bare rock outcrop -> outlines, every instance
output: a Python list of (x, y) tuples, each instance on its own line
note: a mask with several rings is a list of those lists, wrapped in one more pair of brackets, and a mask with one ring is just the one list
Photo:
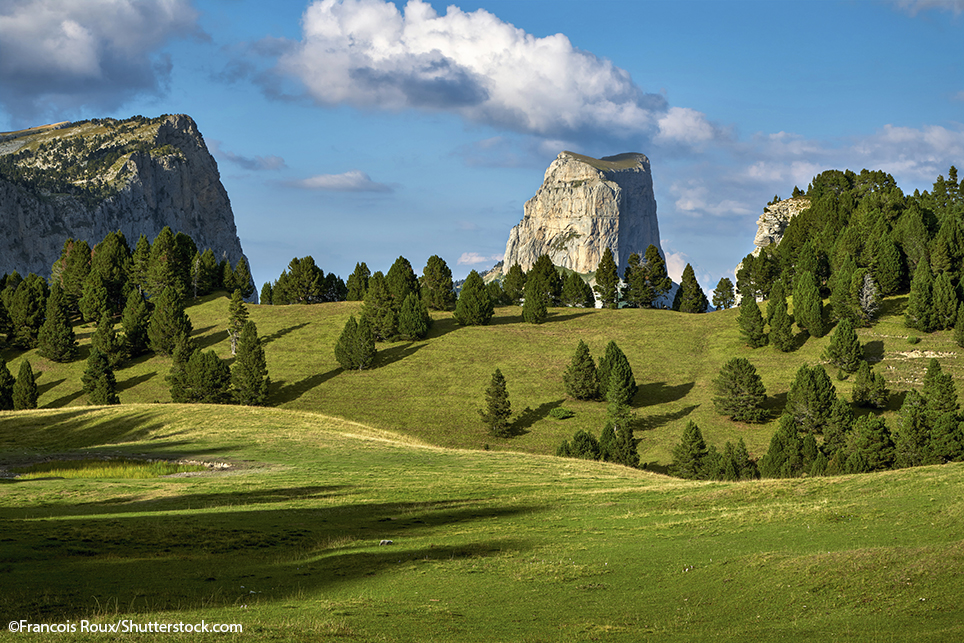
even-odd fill
[(91, 246), (101, 241), (109, 231), (122, 231), (132, 249), (142, 233), (152, 241), (165, 225), (191, 236), (200, 250), (211, 248), (220, 260), (223, 253), (233, 265), (243, 254), (228, 195), (220, 180), (218, 168), (193, 120), (187, 115), (170, 115), (152, 119), (137, 117), (126, 121), (100, 120), (42, 128), (7, 137), (0, 152), (0, 274), (15, 270), (47, 276), (67, 237), (86, 240)]
[(597, 159), (569, 152), (562, 152), (547, 169), (543, 183), (533, 198), (525, 203), (523, 220), (511, 230), (506, 246), (503, 268), (504, 273), (517, 262), (525, 271), (531, 267), (540, 255), (548, 254), (553, 263), (583, 274), (595, 271), (605, 249), (611, 247), (621, 275), (625, 269), (630, 254), (636, 252), (642, 255), (651, 243), (660, 249), (655, 198), (649, 160), (643, 154), (629, 153)]
[(810, 206), (809, 197), (801, 196), (779, 201), (766, 207), (757, 222), (758, 228), (754, 241), (756, 248), (753, 255), (758, 255), (760, 250), (770, 245), (778, 245), (791, 219)]

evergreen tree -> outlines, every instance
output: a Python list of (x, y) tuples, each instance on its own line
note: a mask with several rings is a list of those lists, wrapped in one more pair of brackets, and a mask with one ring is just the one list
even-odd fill
[(769, 341), (779, 352), (788, 352), (794, 349), (794, 338), (792, 326), (793, 321), (789, 315), (786, 300), (783, 296), (781, 287), (778, 294), (778, 289), (775, 285), (771, 293), (771, 298), (768, 303), (768, 314), (772, 311), (770, 322), (770, 330), (768, 336)]
[(853, 453), (848, 458), (845, 467), (848, 473), (859, 473), (891, 469), (895, 461), (895, 446), (890, 432), (882, 418), (870, 415), (860, 417), (855, 421), (853, 430), (855, 438)]
[[(205, 289), (201, 294), (209, 294), (223, 287), (223, 275), (220, 269), (219, 263), (212, 249), (208, 248), (200, 256), (201, 259), (200, 272)], [(267, 303), (270, 303), (270, 296), (269, 299)]]
[(923, 381), (923, 395), (926, 400), (927, 416), (930, 423), (936, 422), (937, 418), (946, 413), (957, 413), (959, 407), (957, 392), (951, 374), (943, 372), (940, 364), (936, 358), (932, 358), (929, 362)]
[(423, 297), (428, 307), (435, 310), (451, 310), (455, 308), (456, 299), (451, 270), (443, 259), (436, 254), (428, 259), (426, 266), (423, 269), (423, 274), (421, 282)]
[(13, 410), (13, 392), (15, 380), (8, 368), (5, 360), (0, 355), (0, 411)]
[(462, 287), (455, 309), (454, 318), (461, 325), (487, 325), (494, 313), (494, 307), (479, 273), (474, 270), (469, 273)]
[(964, 347), (964, 301), (959, 306), (956, 321), (954, 328), (954, 342), (960, 347)]
[(884, 408), (889, 400), (889, 392), (882, 376), (875, 372), (866, 361), (862, 361), (857, 371), (852, 392), (852, 401), (857, 406), (877, 408)]
[(678, 477), (688, 479), (698, 479), (704, 476), (705, 466), (704, 462), (708, 454), (708, 449), (698, 425), (691, 420), (687, 424), (682, 435), (681, 441), (672, 450), (673, 460), (669, 468), (671, 474)]
[(344, 370), (363, 370), (371, 367), (376, 353), (374, 336), (366, 319), (362, 318), (360, 323), (356, 323), (354, 316), (351, 316), (346, 324), (335, 347), (335, 357)]
[(75, 334), (67, 316), (66, 303), (60, 285), (55, 283), (48, 298), (46, 317), (38, 333), (38, 354), (56, 362), (68, 362), (73, 359), (77, 351), (77, 342)]
[(767, 341), (767, 336), (764, 331), (764, 326), (763, 317), (755, 298), (749, 296), (745, 296), (740, 300), (738, 322), (741, 336), (749, 347), (756, 348), (766, 345)]
[(10, 317), (5, 304), (3, 302), (0, 298), (0, 346), (2, 346), (5, 339), (11, 332), (12, 329)]
[(933, 285), (932, 312), (931, 317), (933, 330), (942, 330), (952, 328), (956, 321), (959, 302), (956, 290), (951, 280), (949, 272), (941, 272), (936, 278)]
[(197, 403), (220, 404), (230, 402), (231, 372), (226, 363), (212, 350), (206, 351), (194, 350), (181, 370), (176, 371), (172, 368), (170, 387), (172, 400), (177, 403)]
[(567, 394), (574, 399), (587, 400), (598, 399), (600, 394), (598, 377), (595, 363), (585, 342), (580, 340), (575, 353), (564, 373), (563, 378)]
[(255, 293), (255, 287), (248, 263), (245, 257), (242, 256), (237, 262), (234, 269), (234, 284), (236, 288), (241, 291), (242, 298), (246, 299)]
[(420, 299), (416, 293), (410, 292), (404, 301), (399, 314), (398, 328), (399, 336), (408, 341), (416, 341), (424, 339), (427, 335), (432, 322), (430, 315), (426, 306), (425, 299)]
[(777, 431), (773, 435), (767, 452), (761, 460), (759, 468), (760, 475), (765, 478), (786, 478), (799, 476), (803, 469), (803, 440), (800, 438), (796, 423), (792, 415), (784, 414), (780, 419)]
[(124, 353), (129, 357), (136, 357), (148, 351), (148, 331), (151, 315), (149, 304), (139, 290), (132, 289), (122, 315), (121, 324), (124, 330)]
[(607, 447), (607, 457), (608, 461), (625, 466), (636, 468), (639, 464), (638, 443), (634, 436), (633, 418), (627, 406), (617, 403), (610, 403), (608, 411), (610, 419), (604, 431), (608, 430), (612, 437)]
[(271, 305), (273, 297), (272, 286), (270, 282), (265, 282), (262, 287), (260, 292), (259, 299), (259, 303), (263, 305)]
[(925, 399), (916, 391), (912, 389), (906, 395), (899, 413), (897, 430), (894, 436), (895, 448), (895, 462), (898, 467), (910, 467), (924, 465), (928, 457), (930, 434), (930, 429)]
[(526, 323), (539, 324), (543, 323), (546, 319), (548, 315), (548, 298), (549, 300), (548, 288), (542, 279), (540, 275), (530, 275), (526, 282), (525, 293), (522, 314), (523, 319)]
[[(324, 276), (323, 272), (315, 263), (311, 255), (301, 258), (293, 258), (289, 263), (287, 268), (279, 278), (274, 288), (272, 303), (284, 305), (297, 304), (312, 304), (321, 301)], [(229, 293), (237, 286), (231, 285), (225, 279), (225, 288), (230, 288)], [(232, 283), (234, 281), (232, 272)]]
[(765, 422), (769, 413), (761, 406), (766, 398), (766, 391), (761, 379), (754, 366), (744, 358), (732, 358), (721, 369), (718, 377), (714, 382), (717, 395), (714, 398), (714, 404), (718, 413), (729, 416), (734, 421), (753, 423)]
[(933, 312), (933, 279), (930, 267), (927, 261), (924, 257), (918, 265), (913, 278), (907, 304), (904, 315), (906, 326), (925, 332), (930, 332), (934, 329)]
[(188, 339), (193, 329), (191, 322), (184, 310), (183, 304), (173, 287), (167, 287), (158, 297), (151, 315), (147, 330), (148, 344), (152, 351), (160, 355), (172, 355), (175, 347), (181, 338)]
[(38, 406), (38, 400), (39, 394), (34, 373), (30, 363), (27, 359), (22, 359), (17, 378), (12, 388), (12, 392), (13, 410), (36, 409)]
[[(844, 400), (838, 397), (833, 403), (831, 407), (830, 419), (824, 430), (824, 438), (823, 447), (829, 456), (834, 457), (840, 451), (844, 450), (854, 422), (853, 409)], [(838, 470), (834, 473), (842, 473), (842, 462), (838, 462)]]
[(105, 314), (112, 314), (107, 287), (103, 277), (100, 273), (91, 273), (84, 283), (81, 297), (79, 301), (79, 309), (85, 322), (94, 322), (98, 320)]
[(832, 335), (828, 346), (824, 353), (823, 357), (833, 365), (848, 373), (856, 372), (862, 361), (862, 349), (852, 324), (849, 319), (845, 318), (839, 322)]
[(673, 309), (681, 312), (692, 313), (706, 313), (708, 306), (708, 301), (702, 289), (696, 280), (694, 271), (691, 265), (688, 263), (683, 272), (680, 285), (673, 303)]
[(618, 303), (619, 295), (619, 277), (617, 268), (612, 251), (608, 246), (604, 251), (596, 270), (596, 283), (595, 290), (598, 294), (604, 308), (616, 308)]
[[(97, 274), (107, 292), (106, 301), (107, 309), (113, 314), (120, 314), (126, 301), (130, 287), (129, 278), (132, 268), (131, 254), (125, 238), (121, 231), (108, 233), (102, 242), (96, 245), (92, 252), (90, 277)], [(88, 319), (85, 314), (86, 321), (95, 321), (99, 319), (102, 311), (98, 310), (95, 315)]]
[(550, 259), (548, 255), (544, 254), (539, 256), (525, 277), (527, 281), (532, 278), (539, 278), (545, 286), (547, 297), (547, 306), (554, 306), (558, 305), (561, 295), (562, 287), (562, 279), (558, 271)]
[(503, 289), (511, 304), (518, 304), (524, 295), (526, 276), (519, 264), (515, 264), (509, 268), (503, 281)]
[(855, 308), (855, 303), (851, 296), (851, 287), (856, 267), (848, 254), (844, 265), (835, 270), (829, 281), (830, 291), (830, 305), (833, 317), (838, 320), (845, 319), (854, 320), (857, 316)]
[(628, 361), (620, 350), (609, 362), (609, 370), (607, 379), (606, 400), (611, 407), (631, 406), (634, 397), (638, 389), (633, 373)]
[(402, 304), (409, 293), (414, 293), (420, 297), (420, 287), (418, 279), (409, 261), (404, 256), (399, 256), (388, 271), (385, 278), (387, 288), (392, 298), (393, 306), (396, 312), (400, 311)]
[(267, 369), (264, 350), (254, 322), (246, 321), (240, 334), (237, 348), (236, 359), (231, 369), (231, 379), (235, 403), (245, 405), (262, 406), (266, 405), (270, 380)]
[(495, 307), (499, 307), (506, 306), (510, 303), (503, 290), (498, 279), (494, 279), (486, 284), (486, 289)]
[(39, 331), (44, 322), (47, 294), (46, 281), (42, 278), (32, 273), (17, 286), (9, 307), (11, 331), (9, 341), (16, 347), (23, 350), (28, 350), (37, 346)]
[(333, 273), (328, 273), (323, 280), (321, 301), (326, 302), (330, 302), (345, 301), (347, 296), (347, 287), (342, 279)]
[(651, 307), (658, 300), (669, 292), (672, 287), (672, 282), (668, 275), (665, 261), (655, 245), (650, 244), (645, 251), (643, 268), (644, 266), (646, 280), (649, 284), (652, 295), (652, 299), (649, 304)]
[(151, 249), (150, 242), (145, 234), (140, 234), (131, 258), (131, 265), (130, 280), (135, 288), (143, 292), (147, 290), (149, 272)]
[(82, 378), (83, 390), (90, 405), (116, 405), (120, 403), (116, 390), (116, 379), (108, 358), (105, 354), (96, 348), (92, 348), (86, 364), (86, 368)]
[(818, 365), (811, 368), (805, 364), (798, 370), (787, 396), (787, 404), (785, 413), (789, 413), (793, 418), (800, 431), (807, 433), (822, 433), (829, 421), (833, 403), (836, 398), (836, 391), (823, 367)]
[(492, 434), (498, 437), (509, 437), (511, 433), (511, 427), (509, 421), (511, 414), (511, 406), (507, 391), (506, 381), (498, 367), (493, 374), (490, 383), (485, 392), (485, 408), (478, 411), (484, 423), (489, 429)]
[(574, 434), (571, 444), (568, 440), (564, 442), (557, 451), (557, 455), (564, 457), (568, 457), (589, 460), (599, 460), (601, 456), (600, 443), (593, 435), (584, 430), (579, 430)]
[[(100, 320), (94, 333), (91, 338), (91, 350), (99, 351), (107, 361), (109, 367), (113, 369), (122, 362), (124, 355), (124, 344), (122, 339), (118, 337), (114, 329), (114, 323), (110, 314), (105, 314)], [(131, 293), (136, 293), (136, 290), (132, 290)]]
[(348, 292), (347, 297), (347, 301), (360, 301), (364, 300), (371, 273), (365, 262), (357, 263), (354, 270), (349, 277), (347, 283)]
[(871, 258), (871, 268), (883, 295), (892, 295), (899, 291), (904, 280), (904, 264), (897, 247), (888, 235), (883, 235), (877, 246), (877, 253)]
[(248, 318), (248, 312), (243, 300), (242, 291), (239, 289), (235, 289), (232, 294), (229, 304), (229, 308), (228, 333), (230, 338), (231, 350), (232, 356), (236, 355), (238, 338)]
[[(228, 292), (232, 292), (238, 287), (231, 264), (227, 259), (226, 252), (222, 254), (222, 258), (219, 264), (218, 271), (220, 278), (221, 287)], [(308, 301), (286, 301), (285, 304), (298, 303), (313, 303)], [(282, 277), (286, 277), (286, 271), (282, 271)], [(282, 282), (281, 277), (278, 282)], [(284, 282), (288, 285), (288, 282)]]
[(952, 461), (960, 461), (964, 456), (964, 427), (955, 414), (948, 413), (941, 416), (931, 429), (931, 437), (928, 452), (928, 462), (941, 464)]
[(595, 297), (591, 286), (586, 283), (578, 273), (570, 272), (564, 282), (562, 292), (562, 304), (567, 306), (574, 307), (595, 308)]
[(65, 245), (65, 251), (61, 260), (62, 270), (59, 275), (59, 279), (52, 279), (52, 282), (59, 282), (62, 287), (66, 304), (68, 316), (73, 317), (80, 313), (79, 303), (83, 293), (84, 284), (90, 272), (91, 256), (91, 248), (85, 240), (78, 240), (71, 242), (69, 238)]
[(370, 277), (360, 318), (367, 321), (376, 340), (381, 341), (390, 341), (398, 334), (398, 314), (393, 305), (392, 297), (387, 287), (383, 274), (378, 270)]
[(167, 288), (173, 288), (179, 299), (183, 299), (188, 293), (187, 283), (181, 279), (182, 269), (178, 264), (181, 258), (175, 243), (175, 234), (169, 226), (165, 226), (155, 238), (151, 246), (151, 251), (147, 273), (147, 291), (152, 298), (157, 297)]
[(615, 342), (611, 340), (606, 347), (604, 355), (599, 362), (597, 373), (600, 393), (605, 395), (609, 402), (608, 395), (611, 385), (610, 378), (619, 363), (620, 365), (620, 377), (624, 379), (624, 384), (628, 384), (630, 401), (635, 397), (637, 390), (632, 370), (625, 355)]
[(868, 326), (876, 320), (880, 305), (880, 299), (879, 290), (873, 276), (865, 269), (859, 269), (855, 273), (851, 283), (851, 300), (855, 302), (854, 310), (856, 319), (862, 326)]
[(793, 293), (794, 318), (800, 330), (806, 330), (812, 337), (821, 337), (826, 333), (823, 318), (822, 302), (815, 278), (811, 272), (804, 272), (796, 276)]
[(713, 297), (712, 301), (714, 308), (725, 310), (733, 306), (735, 302), (734, 286), (730, 279), (725, 277), (720, 279), (713, 293)]

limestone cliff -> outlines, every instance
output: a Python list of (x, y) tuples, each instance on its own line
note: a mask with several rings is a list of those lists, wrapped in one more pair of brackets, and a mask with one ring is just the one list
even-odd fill
[(548, 254), (553, 263), (581, 273), (594, 272), (607, 246), (612, 249), (621, 275), (626, 267), (630, 254), (636, 252), (642, 255), (651, 243), (660, 249), (655, 197), (649, 161), (643, 154), (631, 153), (597, 159), (569, 152), (562, 152), (547, 169), (543, 183), (533, 198), (525, 203), (523, 220), (510, 231), (502, 269), (506, 272), (516, 262), (527, 271), (541, 254)]
[(224, 252), (233, 265), (243, 254), (228, 196), (221, 183), (218, 168), (193, 120), (185, 115), (170, 115), (152, 119), (137, 117), (123, 121), (109, 119), (60, 124), (0, 136), (0, 274), (14, 270), (49, 276), (52, 263), (59, 257), (64, 241), (69, 237), (86, 240), (92, 247), (110, 231), (121, 230), (132, 248), (142, 233), (152, 241), (165, 225), (191, 236), (201, 251), (210, 247), (219, 259)]
[(791, 219), (804, 210), (810, 207), (809, 197), (801, 196), (779, 201), (766, 207), (757, 222), (758, 228), (754, 241), (756, 248), (753, 254), (758, 256), (761, 249), (767, 246), (779, 244)]

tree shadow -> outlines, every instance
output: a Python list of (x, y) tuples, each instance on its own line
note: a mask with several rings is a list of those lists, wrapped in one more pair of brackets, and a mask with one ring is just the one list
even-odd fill
[(634, 430), (648, 431), (657, 429), (671, 422), (679, 421), (701, 406), (697, 404), (684, 407), (676, 411), (672, 412), (643, 416), (637, 416), (634, 426)]
[(562, 405), (565, 399), (560, 399), (555, 401), (543, 403), (534, 409), (526, 406), (523, 410), (510, 425), (511, 436), (525, 435), (535, 423), (548, 417), (551, 410)]
[(794, 335), (790, 350), (789, 352), (794, 352), (798, 350), (804, 346), (806, 342), (810, 337), (809, 331), (804, 330)]
[(760, 406), (764, 409), (767, 410), (771, 418), (778, 418), (783, 412), (787, 404), (788, 392), (784, 392), (776, 395), (768, 395)]
[(37, 383), (37, 387), (38, 397), (42, 396), (49, 391), (66, 381), (66, 377), (58, 380), (54, 380), (50, 382), (42, 383), (44, 384)]
[(272, 405), (284, 404), (296, 400), (309, 391), (326, 382), (345, 370), (339, 367), (325, 373), (321, 373), (308, 377), (296, 382), (288, 383), (283, 380), (270, 382), (268, 397), (269, 401)]
[(262, 336), (261, 338), (262, 346), (277, 340), (291, 333), (306, 327), (311, 323), (309, 321), (286, 328), (281, 329), (269, 335)]
[(665, 382), (654, 382), (637, 386), (638, 390), (632, 401), (634, 407), (639, 408), (678, 401), (686, 397), (695, 385), (695, 381), (672, 386), (667, 386)]
[(125, 414), (121, 416), (96, 418), (92, 421), (87, 415), (96, 412), (96, 409), (71, 409), (53, 413), (19, 413), (0, 418), (0, 450), (28, 449), (47, 450), (52, 443), (61, 449), (87, 448), (98, 445), (113, 444), (143, 440), (153, 431), (163, 427), (163, 422), (156, 418), (156, 411), (148, 410)]
[(151, 379), (157, 375), (157, 371), (153, 372), (131, 377), (123, 381), (117, 381), (115, 390), (119, 393), (134, 387)]
[(375, 358), (375, 366), (381, 367), (390, 365), (409, 357), (427, 345), (424, 340), (419, 342), (410, 342), (403, 345), (399, 345), (377, 351)]
[(81, 389), (60, 397), (43, 406), (43, 408), (59, 408), (67, 406), (83, 396), (83, 390)]
[(197, 348), (202, 350), (210, 348), (228, 339), (229, 335), (228, 330), (223, 330), (215, 333), (205, 335), (202, 337), (194, 337)]
[(882, 361), (884, 354), (884, 343), (880, 340), (874, 340), (868, 342), (863, 345), (864, 358), (868, 363), (873, 364)]
[(878, 319), (889, 316), (894, 316), (902, 314), (909, 298), (909, 294), (904, 296), (894, 297), (881, 300), (880, 308), (877, 315)]

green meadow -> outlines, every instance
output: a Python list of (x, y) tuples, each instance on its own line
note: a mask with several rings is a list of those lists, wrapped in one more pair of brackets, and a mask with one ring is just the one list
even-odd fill
[[(712, 380), (729, 357), (745, 356), (758, 367), (776, 415), (799, 365), (817, 363), (830, 338), (801, 340), (793, 353), (744, 348), (736, 329), (736, 310), (694, 316), (669, 311), (553, 309), (545, 325), (522, 324), (520, 308), (501, 308), (490, 326), (462, 328), (442, 312), (426, 342), (380, 345), (375, 369), (360, 373), (341, 372), (331, 350), (345, 322), (361, 304), (346, 302), (308, 306), (248, 306), (266, 345), (272, 408), (171, 405), (165, 378), (171, 360), (151, 356), (119, 368), (120, 407), (87, 407), (79, 388), (84, 359), (61, 366), (29, 353), (4, 352), (12, 373), (25, 355), (39, 374), (41, 410), (0, 413), (0, 469), (36, 467), (35, 479), (0, 478), (0, 615), (36, 623), (197, 622), (242, 624), (244, 634), (216, 635), (219, 640), (338, 641), (797, 641), (946, 641), (964, 638), (964, 464), (955, 464), (853, 476), (729, 483), (681, 481), (661, 475), (687, 421), (696, 420), (711, 445), (743, 437), (756, 458), (765, 452), (776, 423), (743, 426), (714, 413)], [(611, 338), (625, 350), (641, 389), (634, 402), (644, 470), (554, 457), (555, 446), (581, 428), (598, 434), (605, 420), (605, 404), (567, 400), (560, 378), (580, 338), (597, 358)], [(938, 356), (945, 370), (960, 376), (951, 333), (933, 333), (912, 346), (899, 314), (905, 299), (892, 298), (880, 323), (859, 333), (867, 352), (892, 389), (891, 420), (906, 390), (919, 386), (929, 356)], [(506, 375), (518, 435), (502, 440), (487, 435), (477, 416), (483, 389), (496, 366)], [(227, 298), (219, 293), (189, 307), (198, 343), (228, 358)], [(130, 463), (130, 474), (69, 477), (52, 466), (63, 460), (91, 470), (105, 462)], [(10, 633), (0, 634), (8, 640), (119, 640), (131, 635)], [(209, 465), (204, 470), (135, 478), (150, 460)], [(138, 640), (196, 640), (197, 634), (136, 634)], [(83, 358), (93, 327), (77, 326)], [(576, 416), (557, 421), (548, 412), (563, 405)], [(849, 399), (850, 380), (834, 381), (840, 393)]]

